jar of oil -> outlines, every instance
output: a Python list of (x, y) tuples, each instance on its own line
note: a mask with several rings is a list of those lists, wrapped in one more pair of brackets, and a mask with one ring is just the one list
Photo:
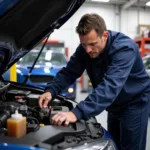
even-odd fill
[(7, 134), (8, 136), (12, 136), (15, 137), (20, 138), (26, 135), (26, 117), (23, 117), (22, 114), (20, 114), (19, 115), (18, 110), (16, 110), (14, 115), (13, 113), (11, 116), (12, 117), (8, 119), (7, 122)]

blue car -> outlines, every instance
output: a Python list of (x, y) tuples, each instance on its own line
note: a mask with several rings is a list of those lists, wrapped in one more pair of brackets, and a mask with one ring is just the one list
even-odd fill
[[(0, 3), (0, 78), (1, 76), (0, 85), (0, 150), (19, 150), (40, 150), (83, 150), (115, 150), (117, 149), (114, 141), (110, 134), (98, 123), (95, 117), (91, 118), (88, 120), (81, 120), (67, 126), (55, 126), (50, 119), (58, 112), (63, 112), (70, 111), (75, 107), (77, 102), (61, 95), (58, 96), (48, 104), (52, 107), (40, 108), (38, 104), (38, 99), (40, 95), (44, 93), (43, 89), (38, 87), (44, 86), (43, 81), (48, 81), (52, 79), (60, 68), (57, 68), (58, 61), (50, 62), (54, 55), (61, 55), (57, 52), (53, 53), (50, 51), (39, 50), (39, 53), (44, 56), (40, 58), (32, 58), (31, 61), (38, 60), (38, 61), (32, 65), (24, 59), (28, 59), (31, 54), (38, 55), (32, 51), (44, 38), (48, 39), (51, 34), (55, 29), (59, 29), (78, 9), (83, 4), (85, 0), (28, 0), (1, 0)], [(18, 82), (12, 82), (4, 80), (3, 77), (10, 67), (17, 62)], [(16, 123), (18, 118), (23, 117), (24, 121), (19, 127), (13, 123), (8, 127), (11, 117)], [(45, 73), (46, 77), (39, 78), (39, 75), (44, 75)], [(15, 114), (15, 120), (14, 117), (14, 113), (19, 111), (19, 114)], [(61, 68), (64, 65), (62, 60)], [(19, 138), (15, 133), (19, 133)], [(31, 71), (31, 74), (27, 73)], [(54, 70), (54, 65), (56, 69)]]
[[(38, 59), (31, 73), (29, 73), (30, 70), (32, 66), (38, 55), (39, 51), (39, 50), (32, 49), (27, 55), (26, 55), (17, 62), (17, 82), (20, 83), (24, 83), (25, 79), (27, 85), (32, 85), (36, 87), (39, 87), (44, 89), (48, 82), (50, 82), (56, 75), (58, 71), (60, 71), (61, 68), (66, 66), (67, 62), (67, 59), (63, 53), (58, 51), (47, 50), (43, 50)], [(75, 83), (71, 85), (62, 92), (61, 95), (62, 95), (71, 99), (75, 100), (76, 96), (76, 81)], [(9, 81), (10, 77), (9, 69), (5, 74), (4, 72), (3, 78), (8, 81)]]

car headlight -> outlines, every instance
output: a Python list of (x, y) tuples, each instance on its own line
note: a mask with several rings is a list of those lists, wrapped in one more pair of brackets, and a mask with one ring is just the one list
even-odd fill
[(21, 70), (19, 69), (17, 69), (17, 73), (21, 74), (22, 75), (23, 75)]
[(110, 140), (108, 139), (102, 139), (100, 140), (99, 140), (95, 142), (89, 143), (85, 143), (84, 145), (75, 147), (71, 147), (64, 150), (116, 150), (114, 143)]
[(68, 88), (68, 92), (71, 93), (75, 92), (74, 91), (74, 89), (72, 88)]

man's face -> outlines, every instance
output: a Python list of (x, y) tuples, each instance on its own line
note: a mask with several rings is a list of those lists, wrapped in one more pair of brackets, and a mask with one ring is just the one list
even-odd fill
[(79, 35), (80, 41), (86, 52), (91, 58), (95, 58), (99, 56), (103, 51), (106, 45), (107, 40), (108, 36), (108, 32), (106, 31), (104, 31), (103, 35), (101, 37), (99, 36), (98, 35), (94, 29), (92, 30), (87, 34), (85, 35)]

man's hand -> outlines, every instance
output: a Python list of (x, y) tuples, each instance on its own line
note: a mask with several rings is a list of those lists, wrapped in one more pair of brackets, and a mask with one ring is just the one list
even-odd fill
[(40, 96), (39, 95), (39, 99), (38, 103), (39, 101), (39, 106), (42, 108), (46, 108), (48, 104), (48, 103), (52, 98), (52, 96), (50, 92), (47, 92), (45, 93)]
[(60, 126), (64, 121), (64, 125), (67, 126), (71, 123), (73, 123), (77, 121), (77, 118), (73, 112), (58, 112), (57, 114), (52, 117), (52, 124), (54, 124)]

